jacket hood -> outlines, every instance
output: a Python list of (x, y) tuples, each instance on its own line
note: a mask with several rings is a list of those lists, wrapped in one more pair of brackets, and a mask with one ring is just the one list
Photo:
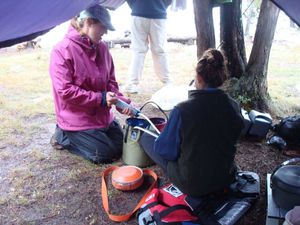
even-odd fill
[(73, 26), (70, 26), (66, 35), (66, 39), (67, 38), (76, 43), (84, 48), (91, 49), (95, 47), (92, 43), (90, 39), (86, 36), (85, 35), (81, 35)]

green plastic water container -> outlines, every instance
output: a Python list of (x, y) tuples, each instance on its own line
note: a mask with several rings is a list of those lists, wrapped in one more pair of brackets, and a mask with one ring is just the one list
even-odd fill
[(122, 159), (126, 165), (132, 165), (140, 167), (147, 167), (154, 164), (150, 157), (146, 154), (142, 148), (139, 143), (140, 138), (143, 132), (140, 130), (132, 128), (135, 126), (138, 126), (146, 128), (149, 124), (146, 120), (142, 119), (134, 118), (127, 118), (124, 133), (123, 148)]

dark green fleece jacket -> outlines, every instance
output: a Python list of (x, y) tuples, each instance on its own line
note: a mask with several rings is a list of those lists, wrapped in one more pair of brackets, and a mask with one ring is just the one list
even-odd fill
[(220, 89), (214, 89), (210, 91), (202, 90), (190, 91), (188, 100), (177, 105), (181, 120), (181, 126), (179, 130), (180, 142), (179, 155), (176, 160), (168, 162), (167, 171), (170, 179), (180, 190), (189, 195), (197, 197), (216, 191), (219, 191), (234, 181), (235, 169), (234, 159), (236, 151), (236, 144), (243, 126), (243, 119), (240, 112), (240, 108), (236, 102)]

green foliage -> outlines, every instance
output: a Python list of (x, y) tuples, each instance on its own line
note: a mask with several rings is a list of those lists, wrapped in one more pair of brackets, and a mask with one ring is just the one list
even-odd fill
[(245, 105), (250, 104), (252, 101), (252, 99), (245, 95), (238, 95), (236, 99), (240, 104)]
[(254, 99), (252, 99), (249, 97), (245, 95), (237, 95), (235, 98), (238, 103), (239, 101), (239, 103), (244, 109), (248, 109), (250, 107), (253, 100)]

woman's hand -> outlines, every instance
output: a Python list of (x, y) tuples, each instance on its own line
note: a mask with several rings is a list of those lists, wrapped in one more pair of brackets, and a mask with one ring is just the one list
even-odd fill
[[(116, 104), (118, 100), (118, 99), (115, 93), (111, 92), (107, 92), (106, 94), (106, 98), (107, 106), (110, 107), (114, 104)], [(118, 111), (128, 116), (134, 116), (131, 109), (129, 108), (125, 108)]]
[(126, 115), (132, 117), (134, 116), (131, 109), (130, 108), (126, 108), (122, 110), (121, 113)]
[(110, 107), (117, 102), (118, 98), (117, 98), (115, 93), (111, 92), (107, 92), (106, 95), (106, 102), (108, 107)]

